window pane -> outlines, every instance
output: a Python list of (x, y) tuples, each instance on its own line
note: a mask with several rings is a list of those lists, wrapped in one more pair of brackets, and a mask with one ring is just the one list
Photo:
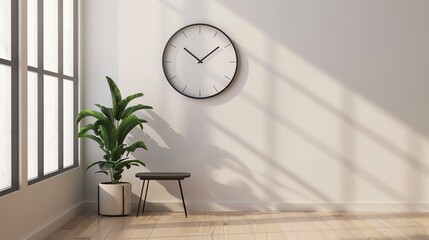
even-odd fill
[(36, 178), (38, 175), (38, 131), (38, 95), (37, 74), (33, 72), (28, 72), (28, 106), (28, 179), (30, 180)]
[(44, 78), (44, 174), (49, 173), (58, 170), (58, 80), (57, 78), (45, 75)]
[(28, 34), (28, 65), (30, 66), (37, 67), (38, 62), (37, 61), (37, 42), (38, 44), (37, 37), (38, 37), (37, 30), (37, 0), (27, 0), (28, 2), (28, 14), (27, 18), (28, 30), (27, 28)]
[(64, 80), (63, 89), (63, 147), (63, 163), (64, 167), (68, 167), (73, 165), (73, 156), (74, 134), (73, 136), (74, 130), (73, 99), (73, 81)]
[(64, 16), (63, 25), (63, 41), (64, 50), (63, 54), (64, 68), (64, 74), (69, 76), (73, 76), (73, 21), (73, 1), (75, 0), (64, 0), (63, 5), (63, 18)]
[(11, 0), (0, 0), (0, 58), (11, 60), (11, 6)]
[(44, 66), (45, 70), (54, 72), (58, 72), (58, 0), (44, 0)]
[(11, 90), (11, 66), (1, 65), (0, 63), (0, 101), (2, 105), (2, 114), (0, 114), (0, 151), (1, 155), (0, 162), (0, 190), (11, 187), (11, 164), (12, 160), (11, 151)]

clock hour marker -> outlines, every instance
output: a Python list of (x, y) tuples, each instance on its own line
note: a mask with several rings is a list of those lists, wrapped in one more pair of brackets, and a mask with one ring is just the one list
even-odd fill
[(176, 48), (176, 46), (174, 46), (174, 45), (170, 43), (169, 45), (173, 46), (172, 47)]
[(229, 77), (227, 76), (223, 76), (226, 78), (230, 80), (233, 80)]
[(217, 30), (213, 37), (214, 38), (215, 38), (218, 32)]
[(201, 98), (201, 90), (199, 90), (199, 95)]
[(224, 47), (225, 48), (226, 48), (230, 46), (232, 44), (229, 44)]
[(201, 25), (199, 28), (199, 34), (201, 34)]
[(168, 79), (169, 81), (175, 78), (176, 76), (176, 75)]
[(217, 93), (218, 91), (217, 89), (214, 84), (213, 87), (216, 91)]
[(235, 63), (237, 61), (229, 61), (229, 63)]
[(187, 85), (183, 88), (182, 92), (184, 92), (187, 87)]
[(185, 37), (186, 39), (187, 37), (187, 36), (185, 32), (183, 30), (182, 32)]
[(171, 61), (167, 60), (163, 62), (167, 63), (171, 63)]

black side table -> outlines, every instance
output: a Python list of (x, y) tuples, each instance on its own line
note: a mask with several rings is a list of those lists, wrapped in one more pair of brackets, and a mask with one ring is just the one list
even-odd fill
[(143, 181), (140, 197), (139, 203), (136, 216), (137, 218), (138, 216), (143, 193), (145, 182), (147, 179), (147, 184), (145, 194), (142, 210), (142, 214), (144, 211), (150, 179), (151, 180), (177, 180), (179, 183), (180, 191), (186, 218), (187, 218), (187, 212), (184, 198), (181, 184), (181, 180), (186, 179), (184, 178), (188, 178), (192, 175), (190, 173), (182, 172), (142, 172), (134, 174), (136, 177)]

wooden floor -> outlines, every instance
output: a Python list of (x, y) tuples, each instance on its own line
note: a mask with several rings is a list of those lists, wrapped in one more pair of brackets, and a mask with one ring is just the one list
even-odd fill
[(99, 216), (94, 212), (78, 215), (49, 238), (53, 240), (72, 239), (180, 239), (237, 239), (241, 240), (260, 239), (277, 239), (281, 240), (288, 239), (309, 240), (326, 239), (330, 240), (339, 239), (429, 239), (429, 213), (373, 213), (367, 212), (363, 213), (337, 212), (225, 212), (191, 213), (187, 219), (183, 213), (145, 213), (144, 216), (110, 217)]

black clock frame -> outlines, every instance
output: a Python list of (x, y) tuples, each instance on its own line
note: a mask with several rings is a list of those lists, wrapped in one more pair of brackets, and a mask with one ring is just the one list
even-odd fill
[[(162, 66), (164, 74), (168, 82), (172, 88), (176, 90), (180, 94), (190, 98), (197, 99), (205, 99), (213, 97), (218, 95), (222, 93), (231, 85), (235, 78), (237, 74), (239, 64), (239, 60), (238, 53), (233, 41), (232, 40), (225, 32), (218, 28), (212, 25), (204, 23), (196, 23), (188, 25), (187, 25), (183, 27), (178, 30), (173, 34), (171, 36), (167, 42), (166, 43), (163, 51), (162, 60)], [(184, 29), (193, 26), (197, 26), (195, 25), (206, 26), (211, 27), (217, 30), (226, 36), (229, 41), (230, 41), (235, 53), (237, 66), (231, 79), (227, 86), (220, 91), (212, 95), (207, 96), (203, 97), (197, 97), (188, 95), (180, 90), (175, 88), (168, 78), (165, 67), (165, 53), (168, 46), (173, 37)]]

